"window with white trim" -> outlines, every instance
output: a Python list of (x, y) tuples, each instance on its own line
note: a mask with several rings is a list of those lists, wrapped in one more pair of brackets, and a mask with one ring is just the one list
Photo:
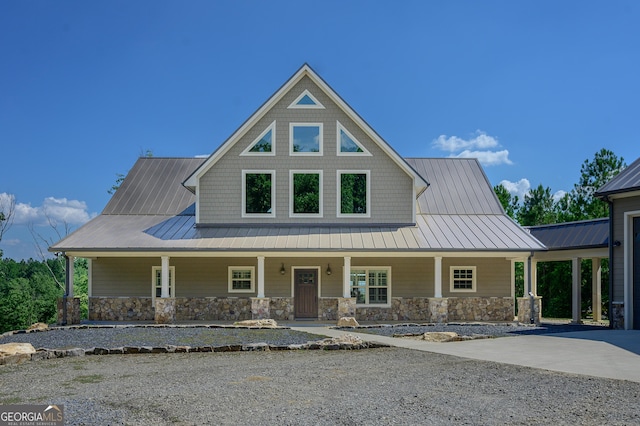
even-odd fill
[(350, 274), (350, 295), (356, 299), (356, 305), (382, 305), (389, 306), (391, 297), (391, 270), (387, 267), (365, 267), (363, 268), (352, 268)]
[(242, 217), (275, 217), (275, 171), (245, 170), (242, 173)]
[(450, 292), (476, 292), (476, 266), (450, 266)]
[(370, 153), (338, 120), (337, 122), (337, 155), (342, 156), (370, 156)]
[(275, 155), (275, 129), (276, 121), (273, 121), (240, 155)]
[(230, 266), (228, 269), (228, 293), (253, 293), (255, 290), (255, 267)]
[[(162, 266), (152, 266), (152, 298), (161, 297), (162, 291)], [(174, 289), (175, 275), (175, 266), (169, 266), (169, 297), (175, 297)]]
[(290, 170), (290, 217), (322, 217), (322, 171), (309, 170)]
[(322, 155), (323, 151), (323, 123), (290, 123), (290, 155)]
[(313, 96), (309, 90), (305, 90), (287, 107), (290, 109), (298, 108), (305, 109), (324, 109), (324, 106)]
[(338, 200), (337, 207), (337, 217), (370, 217), (370, 171), (354, 171), (338, 170), (337, 187)]

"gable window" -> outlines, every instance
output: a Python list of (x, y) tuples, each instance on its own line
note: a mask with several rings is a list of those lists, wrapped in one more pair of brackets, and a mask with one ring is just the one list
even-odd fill
[(229, 293), (251, 293), (255, 291), (255, 267), (242, 267), (230, 266), (228, 269), (228, 289)]
[(290, 217), (322, 217), (322, 171), (318, 171), (290, 170)]
[(366, 217), (370, 217), (370, 175), (369, 171), (342, 171), (338, 170), (338, 195), (339, 199), (338, 206), (338, 217), (348, 217), (353, 216)]
[[(152, 266), (152, 284), (153, 288), (152, 293), (153, 298), (160, 298), (162, 293), (162, 270), (161, 266)], [(169, 297), (175, 297), (174, 289), (175, 277), (175, 266), (169, 266)]]
[(369, 268), (359, 268), (351, 270), (350, 277), (351, 297), (355, 297), (357, 305), (390, 305), (391, 281), (390, 277), (391, 273), (390, 268), (386, 267), (371, 267)]
[(322, 155), (323, 149), (323, 127), (322, 123), (290, 123), (290, 155)]
[(450, 266), (450, 292), (476, 292), (476, 266)]
[(240, 154), (243, 155), (275, 155), (275, 126), (276, 122), (274, 121)]
[(337, 123), (337, 155), (349, 156), (350, 155), (366, 155), (371, 156), (370, 152), (363, 147), (363, 146), (347, 129), (343, 127), (339, 121)]
[(242, 194), (242, 217), (275, 217), (275, 187), (274, 183), (275, 179), (275, 171), (256, 171), (251, 170), (247, 171), (243, 171)]
[(305, 109), (324, 109), (324, 106), (313, 96), (309, 90), (305, 90), (287, 107), (290, 109), (298, 108)]

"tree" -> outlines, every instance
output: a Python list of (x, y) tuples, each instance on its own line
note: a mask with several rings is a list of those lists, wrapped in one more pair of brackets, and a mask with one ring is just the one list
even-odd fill
[(524, 226), (532, 226), (556, 223), (557, 216), (554, 207), (554, 200), (549, 187), (543, 187), (541, 183), (539, 186), (525, 194), (523, 204), (518, 211), (518, 222)]
[(517, 195), (513, 195), (508, 191), (504, 185), (500, 184), (493, 188), (506, 214), (512, 218), (516, 220), (519, 207), (519, 198)]
[(593, 161), (585, 160), (581, 166), (579, 182), (574, 187), (570, 194), (568, 209), (569, 215), (566, 216), (573, 220), (582, 220), (608, 217), (609, 213), (607, 203), (594, 197), (594, 192), (611, 180), (615, 176), (627, 166), (622, 157), (618, 157), (611, 151), (604, 148), (595, 154)]

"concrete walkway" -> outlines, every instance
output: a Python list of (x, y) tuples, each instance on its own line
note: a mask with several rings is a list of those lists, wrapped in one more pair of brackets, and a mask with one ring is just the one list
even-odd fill
[(640, 330), (627, 331), (606, 329), (541, 335), (528, 335), (443, 343), (426, 342), (407, 338), (396, 338), (355, 332), (355, 330), (339, 330), (324, 326), (306, 326), (292, 325), (292, 329), (311, 333), (322, 334), (332, 337), (350, 334), (360, 337), (364, 341), (380, 342), (397, 347), (456, 356), (466, 358), (510, 364), (582, 375), (640, 382)]

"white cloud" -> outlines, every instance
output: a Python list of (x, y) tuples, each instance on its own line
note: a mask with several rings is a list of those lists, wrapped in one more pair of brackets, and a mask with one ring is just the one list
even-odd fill
[(553, 201), (556, 202), (557, 202), (564, 197), (567, 193), (566, 191), (562, 190), (557, 190), (553, 195)]
[(450, 152), (449, 157), (462, 158), (477, 158), (480, 163), (484, 166), (490, 166), (504, 164), (510, 165), (514, 163), (508, 158), (509, 150), (492, 150), (489, 148), (497, 148), (501, 146), (496, 138), (487, 134), (481, 130), (477, 130), (474, 137), (466, 140), (456, 136), (447, 137), (446, 135), (441, 135), (432, 142), (432, 146), (440, 150)]
[(510, 194), (518, 196), (521, 201), (526, 193), (528, 193), (531, 187), (529, 179), (523, 178), (516, 182), (512, 182), (507, 180), (502, 180), (499, 184), (505, 187)]
[[(65, 223), (69, 225), (81, 225), (97, 215), (94, 213), (89, 214), (86, 202), (75, 200), (69, 200), (65, 198), (46, 197), (41, 206), (33, 206), (29, 203), (22, 203), (16, 202), (14, 210), (14, 225), (21, 225), (32, 224), (37, 226), (48, 225), (51, 223)], [(0, 195), (0, 202), (16, 196), (2, 192)]]

